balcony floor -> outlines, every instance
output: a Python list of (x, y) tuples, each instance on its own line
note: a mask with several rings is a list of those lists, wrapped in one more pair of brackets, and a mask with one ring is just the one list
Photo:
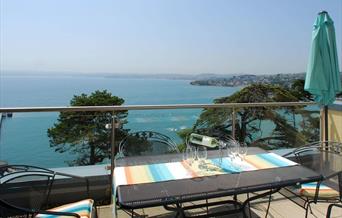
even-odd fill
[[(305, 217), (305, 213), (304, 209), (303, 209), (279, 194), (274, 194), (269, 213), (268, 217), (281, 218), (290, 218)], [(173, 218), (175, 214), (171, 212), (165, 210), (161, 207), (153, 207), (155, 208), (150, 208), (138, 210), (135, 211), (138, 215), (134, 217), (169, 218)], [(254, 202), (251, 205), (253, 218), (265, 217), (265, 212), (267, 207), (267, 203), (268, 199), (264, 198)], [(315, 217), (321, 218), (325, 217), (328, 205), (327, 203), (320, 203), (316, 205), (314, 203), (312, 206), (313, 214), (310, 214), (309, 217)], [(112, 211), (110, 206), (104, 206), (99, 208), (98, 207), (98, 212), (99, 218), (112, 218)], [(332, 217), (342, 217), (342, 208), (335, 208), (332, 213)], [(203, 208), (202, 209), (198, 209), (190, 212), (193, 215), (200, 214), (204, 214), (207, 209)], [(119, 218), (127, 218), (131, 216), (123, 211), (119, 210), (118, 215)], [(211, 208), (210, 211), (214, 211), (223, 210), (228, 207), (220, 206), (215, 208)], [(238, 217), (242, 217), (241, 213), (239, 216), (235, 215), (220, 216), (223, 217), (232, 217), (236, 218)], [(238, 199), (243, 199), (244, 195), (240, 195)]]

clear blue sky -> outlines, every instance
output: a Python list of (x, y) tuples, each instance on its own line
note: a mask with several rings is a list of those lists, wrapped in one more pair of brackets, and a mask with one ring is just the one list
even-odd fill
[(1, 71), (15, 70), (20, 71), (71, 72), (147, 73), (220, 73), (225, 74), (240, 73), (289, 73), (304, 72), (306, 68), (311, 38), (312, 25), (318, 12), (323, 9), (328, 11), (335, 22), (337, 42), (341, 69), (342, 61), (342, 0), (119, 0), (0, 0), (1, 4), (1, 63)]

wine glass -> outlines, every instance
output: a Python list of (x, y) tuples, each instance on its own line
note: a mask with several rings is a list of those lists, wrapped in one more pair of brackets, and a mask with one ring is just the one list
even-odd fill
[(237, 158), (239, 153), (239, 145), (235, 140), (231, 145), (231, 149), (230, 147), (233, 159)]
[(183, 150), (182, 155), (182, 160), (185, 161), (187, 160), (187, 147)]
[(227, 143), (224, 141), (220, 140), (218, 141), (219, 147), (219, 164), (220, 168), (222, 164), (222, 159), (224, 155), (223, 153), (225, 148), (226, 149), (228, 147)]
[(201, 146), (197, 148), (197, 157), (199, 161), (199, 165), (202, 166), (206, 165), (205, 164), (205, 160), (207, 159), (207, 148), (203, 146)]
[(188, 161), (189, 165), (193, 165), (192, 164), (196, 158), (196, 149), (192, 146), (188, 145), (186, 148), (185, 153), (185, 159)]
[(247, 156), (247, 151), (248, 149), (246, 143), (242, 142), (241, 144), (240, 142), (239, 155), (241, 159), (241, 161), (244, 161), (246, 154)]
[(227, 144), (226, 149), (227, 151), (227, 155), (232, 162), (234, 157), (232, 150), (234, 149), (232, 149), (232, 145), (231, 144)]

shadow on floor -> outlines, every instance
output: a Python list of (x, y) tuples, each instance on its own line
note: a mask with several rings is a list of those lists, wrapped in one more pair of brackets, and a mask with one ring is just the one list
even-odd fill
[[(135, 213), (133, 218), (175, 218), (177, 213), (173, 212), (168, 212), (163, 214), (157, 215), (146, 215), (149, 214), (147, 210), (141, 211), (141, 213)], [(189, 211), (191, 212), (186, 212), (186, 215), (195, 217), (199, 215), (203, 215), (207, 214), (207, 212), (206, 208), (200, 208), (200, 209)], [(252, 210), (256, 210), (265, 211), (265, 208), (260, 208), (262, 207), (255, 206), (250, 212), (250, 214), (248, 208), (246, 208), (246, 213), (248, 217), (254, 218), (258, 218), (261, 216), (259, 216)], [(230, 206), (217, 206), (219, 207), (211, 208), (208, 210), (209, 214), (212, 213), (224, 211), (229, 211), (227, 210), (234, 209)], [(238, 213), (236, 214), (232, 214), (221, 216), (215, 216), (218, 218), (241, 218), (243, 217), (242, 213)], [(207, 217), (215, 217), (210, 215)], [(128, 217), (130, 217), (130, 213), (129, 215), (127, 214)], [(273, 217), (271, 214), (269, 217)]]

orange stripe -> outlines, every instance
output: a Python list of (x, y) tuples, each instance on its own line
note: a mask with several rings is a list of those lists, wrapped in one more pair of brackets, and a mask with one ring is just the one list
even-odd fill
[[(331, 191), (338, 192), (336, 190), (332, 189), (319, 189), (319, 192), (324, 192)], [(300, 190), (304, 191), (306, 190), (309, 191), (314, 191), (317, 189), (313, 189), (303, 188)]]
[(195, 171), (193, 171), (191, 167), (190, 167), (188, 163), (185, 162), (187, 161), (181, 161), (181, 163), (185, 169), (189, 172), (190, 172), (191, 176), (194, 177), (198, 177), (198, 176)]
[(129, 170), (129, 167), (124, 167), (126, 178), (127, 184), (130, 185), (134, 183), (132, 182), (134, 182), (131, 174)]
[(258, 169), (262, 169), (262, 166), (259, 165), (249, 160), (247, 159), (249, 158), (245, 158), (245, 161), (249, 163), (249, 164), (253, 166), (258, 170)]

